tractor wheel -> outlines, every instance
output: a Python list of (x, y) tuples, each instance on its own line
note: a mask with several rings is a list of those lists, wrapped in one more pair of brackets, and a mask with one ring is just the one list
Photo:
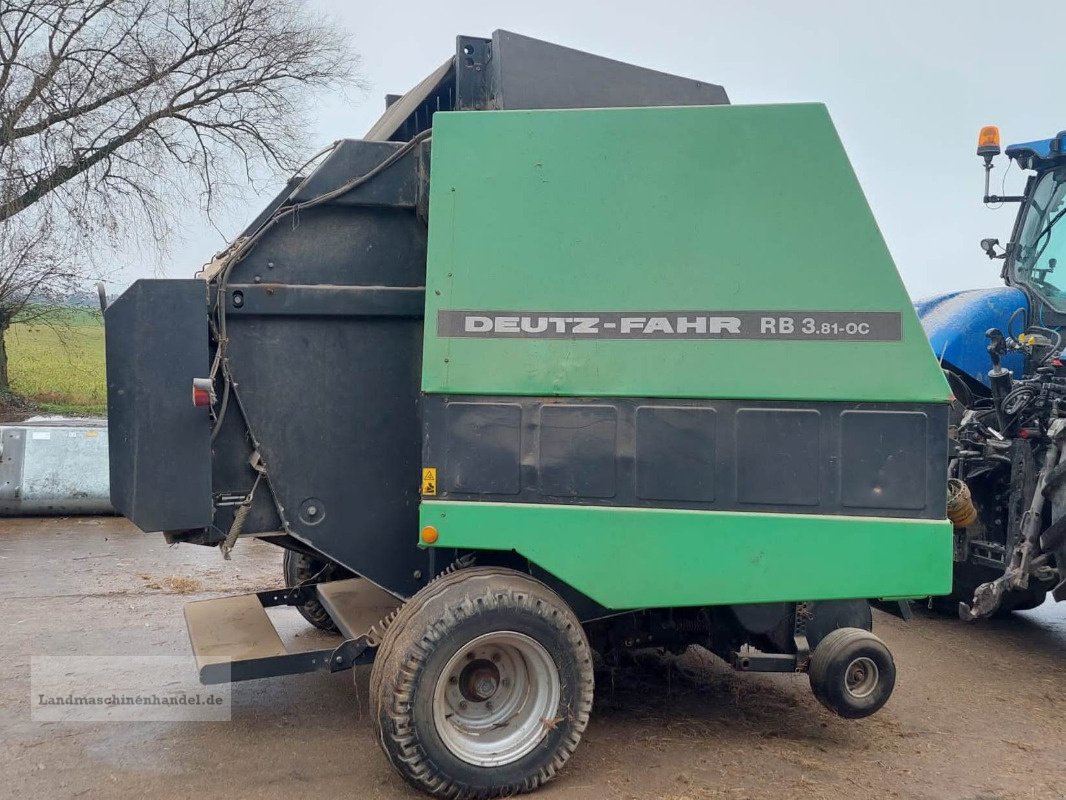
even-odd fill
[(895, 684), (895, 668), (892, 656), (885, 644), (876, 636), (868, 631), (855, 628), (840, 628), (828, 634), (816, 647), (810, 661), (809, 678), (812, 689), (817, 699), (830, 710), (843, 717), (853, 719), (869, 716), (881, 708), (890, 697)]
[[(351, 573), (338, 565), (323, 559), (319, 559), (291, 550), (286, 550), (283, 559), (283, 571), (285, 586), (289, 588), (309, 582), (323, 582), (351, 577)], [(316, 598), (296, 607), (299, 612), (311, 625), (326, 632), (337, 633), (338, 630), (329, 615)]]
[(1020, 591), (1010, 592), (1005, 595), (1002, 605), (993, 616), (997, 618), (1009, 618), (1012, 612), (1019, 611), (1027, 611), (1038, 607), (1045, 602), (1049, 589), (1047, 585), (1042, 584)]
[(432, 582), (412, 598), (386, 632), (371, 674), (372, 715), (380, 743), (389, 760), (410, 784), (435, 796), (479, 800), (531, 791), (552, 778), (572, 755), (589, 720), (594, 686), (591, 649), (579, 621), (564, 601), (543, 584), (517, 571), (493, 568), (467, 568)]

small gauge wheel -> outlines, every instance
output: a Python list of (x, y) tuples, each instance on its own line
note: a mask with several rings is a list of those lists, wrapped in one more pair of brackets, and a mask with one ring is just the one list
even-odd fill
[(866, 717), (876, 712), (887, 702), (894, 688), (896, 674), (893, 658), (885, 643), (869, 631), (856, 628), (839, 628), (828, 634), (815, 649), (810, 662), (809, 677), (812, 690), (818, 700), (830, 710), (842, 717), (853, 719)]

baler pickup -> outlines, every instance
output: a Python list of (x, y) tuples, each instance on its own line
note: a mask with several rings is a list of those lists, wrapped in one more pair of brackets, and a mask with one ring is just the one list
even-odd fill
[[(393, 595), (362, 579), (355, 578), (334, 582), (198, 601), (187, 604), (184, 610), (187, 626), (201, 681), (206, 685), (325, 670), (336, 671), (372, 661), (376, 643), (370, 633), (375, 624), (395, 611), (402, 604)], [(345, 640), (329, 647), (312, 650), (290, 650), (283, 641), (266, 611), (269, 606), (298, 605), (307, 601), (309, 595), (315, 595)]]

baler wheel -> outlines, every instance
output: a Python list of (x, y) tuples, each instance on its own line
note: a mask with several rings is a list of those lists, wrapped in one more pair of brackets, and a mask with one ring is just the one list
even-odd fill
[(810, 661), (809, 678), (812, 689), (817, 699), (830, 710), (843, 717), (853, 719), (869, 716), (881, 708), (890, 697), (895, 683), (895, 666), (890, 651), (880, 638), (868, 631), (856, 628), (838, 628), (827, 635), (816, 647)]
[[(350, 573), (338, 565), (291, 550), (286, 550), (283, 559), (283, 573), (286, 589), (310, 582), (322, 582), (353, 577)], [(299, 612), (310, 624), (319, 629), (331, 633), (337, 633), (338, 629), (320, 602), (316, 598), (296, 607)]]
[(592, 654), (583, 629), (567, 603), (545, 585), (517, 571), (477, 566), (458, 571), (426, 586), (403, 607), (400, 615), (387, 630), (371, 675), (371, 705), (380, 743), (389, 760), (410, 784), (435, 796), (479, 800), (531, 791), (552, 778), (574, 751), (588, 722), (593, 696)]

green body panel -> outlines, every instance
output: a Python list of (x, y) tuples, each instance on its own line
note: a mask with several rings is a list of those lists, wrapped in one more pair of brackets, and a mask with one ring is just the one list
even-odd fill
[[(449, 113), (434, 115), (422, 387), (427, 394), (459, 395), (458, 404), (486, 396), (725, 399), (811, 403), (945, 403), (950, 392), (830, 119), (822, 105), (789, 105)], [(421, 503), (421, 523), (439, 529), (438, 548), (514, 551), (605, 607), (617, 609), (943, 594), (951, 588), (952, 528), (947, 520), (556, 504), (545, 494), (536, 502), (492, 502), (499, 494), (449, 499), (447, 459), (443, 454), (444, 484)], [(890, 334), (846, 339), (759, 336), (764, 315), (796, 312), (894, 320)], [(489, 416), (452, 434), (446, 413), (426, 428), (426, 439), (448, 447), (478, 447), (515, 469), (540, 470), (541, 451), (501, 450), (504, 440)], [(622, 336), (623, 319), (670, 313), (745, 318), (738, 336)], [(605, 335), (582, 338), (577, 330), (495, 328), (496, 319), (523, 319), (597, 315)], [(614, 441), (614, 464), (634, 458), (632, 442)], [(736, 442), (736, 418), (723, 416), (718, 437)], [(870, 456), (890, 462), (893, 444), (883, 442)], [(522, 441), (541, 435), (537, 422), (526, 418)], [(825, 441), (828, 460), (843, 444)], [(580, 466), (584, 452), (564, 453)]]
[(421, 523), (438, 528), (437, 548), (513, 550), (610, 610), (785, 601), (938, 595), (950, 592), (952, 573), (952, 526), (948, 521), (572, 506), (422, 501)]
[[(821, 104), (541, 111), (439, 113), (434, 115), (423, 386), (426, 393), (944, 402), (950, 393), (826, 110)], [(890, 311), (902, 314), (902, 341), (550, 340), (439, 338), (436, 313), (442, 309), (618, 312), (635, 311)]]

